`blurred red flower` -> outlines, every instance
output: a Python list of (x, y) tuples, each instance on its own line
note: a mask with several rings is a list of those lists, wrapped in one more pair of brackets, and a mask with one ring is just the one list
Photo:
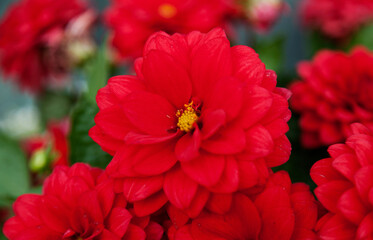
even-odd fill
[[(260, 240), (277, 239), (308, 240), (317, 239), (316, 235), (313, 230), (316, 224), (318, 214), (317, 211), (317, 203), (307, 185), (302, 183), (291, 184), (289, 176), (286, 172), (281, 171), (273, 174), (265, 187), (258, 193), (245, 195), (241, 193), (236, 193), (232, 195), (221, 196), (218, 198), (210, 199), (208, 206), (197, 218), (191, 220), (172, 206), (169, 206), (168, 211), (171, 221), (169, 224), (168, 233), (169, 239), (174, 240), (193, 240), (216, 239), (226, 240), (243, 239), (256, 239)], [(213, 208), (217, 208), (223, 211), (218, 214), (214, 212)]]
[[(23, 141), (22, 146), (26, 153), (28, 157), (32, 159), (32, 156), (39, 151), (43, 151), (43, 154), (46, 154), (50, 150), (49, 156), (44, 156), (47, 158), (51, 157), (53, 159), (44, 159), (47, 160), (51, 160), (51, 166), (52, 168), (59, 165), (69, 165), (69, 145), (68, 141), (69, 127), (70, 124), (68, 118), (67, 120), (52, 122), (48, 123), (47, 131), (44, 135), (32, 137), (28, 138)], [(42, 163), (48, 163), (44, 162)]]
[(314, 191), (320, 203), (330, 212), (320, 219), (317, 225), (318, 236), (322, 239), (373, 239), (373, 151), (373, 133), (369, 129), (362, 125), (356, 123), (351, 126), (352, 130), (351, 136), (347, 139), (345, 144), (336, 144), (329, 147), (328, 151), (331, 157), (326, 159), (321, 160), (315, 163), (311, 170), (311, 177), (318, 186)]
[(317, 29), (329, 37), (338, 39), (347, 37), (350, 35), (365, 23), (373, 20), (373, 2), (370, 0), (303, 0), (301, 8), (301, 16), (305, 25), (315, 29)]
[(222, 29), (214, 29), (208, 33), (192, 32), (187, 35), (177, 34), (170, 36), (160, 31), (150, 37), (145, 47), (143, 58), (138, 58), (135, 63), (136, 76), (120, 76), (111, 78), (107, 86), (99, 90), (97, 97), (97, 103), (100, 109), (95, 118), (96, 125), (88, 133), (105, 151), (115, 156), (105, 171), (112, 177), (124, 181), (120, 187), (139, 215), (148, 214), (157, 210), (169, 200), (176, 207), (186, 210), (190, 216), (197, 216), (202, 209), (211, 193), (231, 193), (265, 183), (271, 167), (279, 166), (288, 160), (291, 148), (290, 143), (285, 135), (288, 129), (287, 121), (290, 117), (287, 100), (289, 93), (287, 89), (276, 88), (276, 75), (272, 70), (267, 70), (256, 54), (251, 48), (244, 46), (231, 47)]
[(361, 48), (356, 48), (348, 55), (341, 52), (326, 51), (322, 51), (317, 54), (312, 62), (304, 62), (298, 65), (298, 72), (302, 80), (293, 84), (290, 89), (294, 93), (290, 101), (292, 108), (301, 114), (300, 124), (302, 131), (302, 141), (305, 147), (314, 147), (342, 142), (350, 133), (350, 124), (354, 122), (360, 122), (373, 129), (373, 54), (365, 49)]
[(169, 1), (161, 0), (111, 0), (111, 7), (106, 11), (105, 18), (108, 27), (112, 29), (111, 37), (112, 45), (117, 51), (120, 58), (133, 57), (140, 57), (146, 41), (151, 34), (158, 31), (164, 31), (170, 34), (175, 33), (187, 33), (193, 30), (206, 32), (215, 27), (223, 27), (226, 23), (227, 16), (231, 14), (233, 7), (233, 0), (173, 0)]
[(288, 10), (288, 4), (283, 0), (236, 0), (241, 6), (240, 8), (243, 14), (254, 28), (260, 32), (265, 32), (269, 30), (286, 10)]
[(152, 239), (160, 239), (163, 234), (163, 229), (157, 224), (153, 222), (149, 222), (149, 218), (135, 219), (126, 207), (126, 201), (120, 196), (114, 196), (112, 181), (108, 180), (101, 169), (92, 168), (87, 165), (81, 163), (77, 163), (70, 168), (63, 166), (58, 166), (45, 182), (42, 195), (30, 194), (26, 194), (19, 197), (15, 202), (13, 207), (15, 215), (6, 222), (4, 226), (4, 233), (10, 240), (17, 239), (33, 239), (48, 240), (71, 239), (83, 239), (102, 240), (106, 239), (117, 240), (123, 239), (134, 240), (145, 239), (148, 233), (148, 237)]
[(83, 38), (86, 33), (87, 29), (91, 24), (94, 18), (94, 14), (88, 9), (84, 1), (76, 0), (67, 0), (63, 1), (45, 0), (22, 0), (12, 6), (6, 13), (0, 23), (0, 64), (3, 72), (16, 80), (21, 88), (36, 92), (40, 91), (47, 83), (53, 80), (62, 78), (68, 70), (74, 57), (77, 55), (76, 51), (69, 52), (69, 47), (73, 47), (72, 43), (77, 44), (77, 39)]

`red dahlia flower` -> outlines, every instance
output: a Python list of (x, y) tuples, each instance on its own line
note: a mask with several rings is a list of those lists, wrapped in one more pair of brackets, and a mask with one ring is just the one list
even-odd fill
[[(82, 56), (82, 49), (85, 49), (92, 44), (87, 36), (88, 29), (94, 18), (94, 14), (88, 10), (86, 5), (83, 1), (77, 0), (66, 0), (62, 1), (48, 0), (21, 0), (10, 8), (4, 17), (0, 22), (0, 64), (2, 69), (5, 74), (12, 75), (22, 88), (33, 91), (38, 91), (54, 78), (60, 79), (66, 73), (73, 61)], [(77, 45), (86, 46), (78, 49)]]
[(341, 52), (325, 51), (318, 53), (312, 62), (303, 62), (298, 67), (298, 71), (303, 81), (297, 82), (290, 87), (293, 94), (291, 101), (291, 105), (293, 109), (301, 114), (300, 124), (302, 131), (302, 142), (307, 147), (315, 147), (323, 145), (328, 145), (343, 141), (350, 133), (350, 124), (354, 122), (360, 122), (373, 129), (373, 86), (373, 53), (361, 48), (356, 48), (349, 56)]
[[(298, 240), (308, 240), (317, 239), (313, 230), (317, 220), (317, 205), (315, 200), (307, 185), (302, 183), (292, 184), (288, 175), (286, 172), (279, 172), (272, 175), (265, 188), (258, 193), (245, 195), (240, 193), (222, 196), (210, 200), (207, 208), (196, 218), (191, 220), (176, 209), (171, 206), (167, 209), (172, 222), (168, 230), (169, 239), (176, 240), (202, 240), (206, 239), (227, 240), (246, 240), (251, 239), (266, 240), (270, 239), (287, 240), (291, 239)], [(224, 210), (218, 214), (214, 212), (214, 208)]]
[(373, 20), (373, 2), (370, 0), (304, 0), (302, 3), (301, 13), (303, 21), (305, 25), (319, 30), (326, 35), (332, 38), (345, 38), (355, 31), (363, 24)]
[(173, 204), (179, 208), (187, 210), (190, 216), (197, 216), (212, 193), (231, 193), (264, 183), (269, 174), (269, 168), (280, 165), (288, 160), (291, 147), (285, 134), (288, 129), (287, 121), (290, 117), (287, 100), (289, 93), (286, 89), (276, 88), (276, 75), (272, 70), (267, 70), (254, 51), (246, 46), (231, 47), (222, 29), (215, 29), (208, 33), (193, 32), (187, 35), (177, 34), (170, 36), (162, 32), (157, 33), (150, 37), (145, 47), (144, 56), (135, 61), (136, 76), (120, 76), (111, 78), (107, 86), (99, 90), (97, 100), (100, 110), (95, 119), (96, 125), (90, 131), (90, 136), (106, 151), (115, 156), (106, 170), (111, 177), (122, 180), (122, 188), (129, 201), (135, 203), (135, 210), (141, 211), (140, 215), (156, 211), (169, 200)]
[(13, 207), (15, 215), (6, 222), (4, 226), (4, 233), (10, 240), (19, 239), (58, 240), (62, 239), (71, 240), (118, 240), (122, 239), (134, 240), (145, 239), (148, 233), (149, 239), (160, 239), (163, 233), (162, 228), (157, 224), (153, 222), (149, 222), (149, 218), (134, 218), (129, 210), (126, 209), (126, 201), (120, 197), (116, 197), (113, 191), (112, 181), (107, 180), (100, 169), (92, 168), (85, 164), (77, 163), (70, 168), (61, 166), (57, 167), (44, 184), (42, 195), (30, 194), (26, 194), (19, 197), (15, 202)]
[(206, 32), (215, 27), (224, 26), (227, 16), (232, 12), (233, 0), (170, 0), (112, 0), (112, 4), (106, 12), (105, 17), (107, 25), (112, 29), (112, 44), (119, 54), (120, 58), (131, 57), (139, 57), (149, 36), (158, 31), (164, 31), (170, 34), (175, 33), (187, 33), (193, 30)]
[[(48, 125), (47, 131), (45, 135), (33, 137), (26, 139), (23, 143), (23, 147), (26, 153), (29, 158), (33, 159), (33, 157), (42, 157), (44, 161), (39, 160), (38, 167), (45, 167), (44, 164), (51, 160), (51, 166), (54, 167), (58, 165), (69, 165), (69, 144), (67, 139), (69, 131), (69, 120), (65, 120), (60, 122), (50, 122)], [(51, 157), (53, 159), (47, 159)], [(43, 166), (39, 165), (40, 164), (44, 165)]]
[(321, 160), (315, 163), (311, 170), (311, 177), (318, 186), (314, 191), (320, 203), (330, 212), (318, 221), (317, 229), (320, 239), (333, 239), (337, 240), (348, 239), (373, 239), (373, 137), (373, 133), (367, 128), (360, 124), (352, 124), (352, 135), (347, 139), (345, 144), (336, 144), (329, 147), (328, 151), (331, 157), (326, 159)]

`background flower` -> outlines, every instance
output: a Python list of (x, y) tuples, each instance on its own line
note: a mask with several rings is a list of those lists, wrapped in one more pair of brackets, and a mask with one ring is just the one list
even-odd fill
[(373, 3), (369, 0), (303, 0), (301, 12), (302, 19), (305, 25), (315, 29), (319, 30), (326, 35), (332, 38), (344, 38), (348, 37), (361, 26), (366, 23), (373, 20)]
[(372, 193), (373, 181), (372, 177), (373, 165), (373, 134), (369, 129), (360, 124), (352, 124), (352, 133), (347, 139), (345, 144), (337, 144), (330, 146), (328, 150), (330, 158), (323, 159), (315, 163), (311, 170), (311, 177), (318, 186), (315, 191), (316, 196), (323, 206), (329, 211), (324, 217), (320, 219), (316, 230), (320, 239), (370, 239), (373, 235), (373, 212)]
[(112, 44), (121, 58), (130, 57), (140, 57), (145, 43), (149, 36), (158, 31), (164, 31), (170, 34), (175, 33), (186, 33), (195, 30), (206, 32), (217, 26), (224, 27), (227, 23), (227, 18), (232, 11), (233, 7), (233, 0), (174, 0), (170, 1), (160, 0), (112, 0), (111, 5), (107, 10), (105, 16), (106, 22), (108, 26), (112, 31), (111, 36), (112, 40)]
[[(15, 216), (11, 218), (5, 223), (4, 230), (5, 235), (11, 240), (14, 239), (88, 239), (96, 240), (103, 239), (126, 239), (130, 240), (139, 239), (145, 239), (147, 235), (143, 228), (151, 234), (152, 239), (160, 239), (164, 231), (154, 223), (149, 224), (149, 219), (133, 219), (131, 214), (126, 208), (126, 201), (120, 196), (116, 197), (113, 191), (113, 186), (111, 181), (107, 180), (102, 170), (93, 168), (81, 163), (73, 165), (71, 168), (61, 166), (56, 168), (45, 182), (42, 195), (30, 194), (26, 194), (19, 197), (14, 204), (14, 208)], [(136, 224), (144, 225), (142, 227)]]
[[(0, 32), (5, 33), (0, 35), (0, 51), (1, 67), (5, 74), (12, 76), (19, 84), (22, 89), (26, 89), (35, 92), (39, 91), (52, 79), (61, 79), (66, 73), (77, 56), (71, 55), (68, 47), (73, 40), (76, 44), (78, 38), (82, 39), (86, 39), (86, 33), (92, 23), (92, 12), (89, 11), (85, 2), (78, 0), (57, 1), (49, 0), (23, 0), (13, 5), (1, 21), (0, 26)], [(75, 36), (71, 30), (78, 27), (72, 27), (73, 24), (86, 27), (78, 29), (79, 34)], [(83, 19), (79, 19), (83, 15)]]
[(313, 147), (341, 142), (351, 133), (350, 124), (354, 122), (359, 122), (363, 123), (368, 127), (373, 128), (373, 99), (371, 93), (373, 89), (372, 78), (373, 80), (373, 72), (371, 67), (373, 63), (373, 56), (371, 52), (363, 48), (356, 48), (349, 54), (345, 54), (341, 52), (325, 51), (319, 52), (314, 58), (312, 62), (304, 62), (298, 65), (298, 72), (302, 80), (293, 84), (290, 88), (293, 93), (292, 99), (290, 100), (292, 108), (301, 115), (300, 124), (302, 131), (302, 143), (307, 147)]

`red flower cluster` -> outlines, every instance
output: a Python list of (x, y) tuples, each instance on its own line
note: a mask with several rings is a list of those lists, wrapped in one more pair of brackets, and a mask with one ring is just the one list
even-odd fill
[(58, 240), (62, 239), (119, 240), (121, 239), (132, 240), (150, 239), (159, 240), (163, 234), (163, 230), (160, 225), (149, 221), (149, 217), (137, 218), (132, 216), (131, 210), (126, 209), (126, 202), (122, 196), (116, 196), (113, 190), (112, 181), (108, 180), (102, 170), (93, 168), (81, 163), (77, 163), (70, 168), (64, 166), (57, 167), (45, 182), (42, 195), (30, 194), (26, 194), (19, 197), (13, 205), (15, 216), (9, 219), (5, 224), (4, 229), (4, 233), (10, 240), (19, 239)]
[(141, 56), (144, 45), (149, 36), (158, 31), (164, 31), (168, 33), (187, 33), (193, 30), (198, 30), (204, 32), (210, 31), (213, 27), (224, 26), (227, 16), (232, 12), (233, 0), (173, 0), (169, 1), (161, 0), (112, 0), (112, 4), (106, 12), (105, 18), (107, 24), (112, 30), (112, 44), (119, 54), (121, 58), (130, 57), (137, 57)]
[(343, 38), (347, 37), (356, 30), (363, 24), (373, 20), (373, 2), (370, 0), (304, 0), (302, 3), (301, 14), (305, 25), (313, 28), (318, 29), (326, 35), (332, 38)]
[(286, 172), (277, 172), (271, 176), (265, 188), (258, 193), (238, 193), (231, 195), (221, 195), (209, 200), (208, 207), (196, 218), (191, 220), (173, 207), (169, 206), (168, 211), (171, 221), (169, 224), (168, 235), (170, 240), (192, 240), (219, 239), (229, 240), (238, 239), (242, 240), (251, 239), (265, 240), (274, 239), (309, 240), (316, 240), (317, 238), (313, 230), (316, 224), (318, 212), (318, 208), (315, 200), (307, 185), (301, 183), (291, 184), (289, 176)]
[(287, 121), (290, 117), (287, 100), (290, 91), (276, 87), (276, 75), (272, 70), (267, 70), (254, 51), (246, 46), (231, 47), (222, 29), (215, 29), (208, 33), (193, 32), (187, 35), (177, 34), (170, 36), (162, 32), (157, 33), (150, 37), (145, 47), (144, 56), (135, 61), (136, 76), (119, 76), (110, 79), (107, 86), (98, 91), (97, 100), (100, 110), (95, 119), (96, 125), (90, 131), (90, 136), (106, 151), (115, 156), (105, 171), (119, 182), (118, 187), (133, 205), (137, 215), (149, 214), (161, 208), (168, 200), (178, 208), (185, 210), (192, 218), (199, 214), (210, 197), (224, 193), (228, 194), (241, 190), (264, 184), (271, 171), (270, 167), (278, 166), (286, 162), (289, 158), (291, 147), (285, 134), (288, 129)]
[[(1, 68), (5, 73), (14, 77), (21, 87), (33, 91), (38, 91), (48, 82), (48, 78), (59, 77), (65, 74), (70, 64), (68, 60), (69, 56), (66, 50), (67, 38), (65, 31), (68, 24), (70, 24), (85, 12), (87, 8), (85, 4), (79, 0), (67, 0), (63, 1), (45, 0), (22, 0), (11, 7), (2, 20), (0, 24), (0, 50)], [(82, 34), (80, 29), (78, 34)]]
[(51, 164), (52, 168), (58, 165), (69, 165), (69, 144), (67, 139), (69, 131), (69, 120), (65, 120), (60, 122), (50, 122), (48, 125), (47, 131), (45, 135), (33, 137), (26, 139), (23, 143), (23, 148), (30, 159), (41, 150), (45, 155), (50, 149), (50, 156), (45, 156), (46, 158), (51, 157)]
[(329, 147), (330, 158), (324, 159), (317, 162), (311, 169), (311, 177), (318, 186), (314, 191), (320, 203), (330, 212), (320, 219), (317, 225), (318, 236), (323, 240), (332, 239), (373, 239), (373, 137), (373, 133), (367, 128), (360, 124), (355, 123), (351, 126), (353, 134), (347, 139), (345, 144), (336, 144)]
[(373, 129), (373, 54), (362, 48), (356, 48), (349, 56), (341, 52), (322, 51), (314, 58), (313, 62), (303, 62), (298, 67), (298, 71), (303, 81), (297, 82), (290, 87), (293, 95), (290, 102), (293, 109), (301, 114), (300, 125), (303, 131), (302, 136), (302, 142), (307, 147), (316, 147), (322, 145), (328, 145), (343, 141), (350, 133), (350, 124), (354, 122), (360, 122)]

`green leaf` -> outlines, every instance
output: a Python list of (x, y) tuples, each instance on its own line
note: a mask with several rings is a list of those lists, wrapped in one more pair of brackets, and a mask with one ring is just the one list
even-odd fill
[(96, 53), (94, 57), (87, 62), (84, 68), (88, 82), (88, 86), (87, 99), (94, 103), (95, 103), (95, 99), (97, 92), (100, 88), (104, 87), (108, 79), (109, 75), (110, 67), (110, 63), (107, 57), (107, 44), (103, 44), (100, 48)]
[(83, 97), (80, 100), (73, 110), (71, 118), (70, 147), (70, 159), (72, 163), (81, 162), (87, 163), (91, 165), (96, 167), (105, 168), (111, 159), (112, 157), (101, 149), (100, 146), (91, 139), (88, 134), (89, 129), (95, 125), (94, 120), (94, 116), (98, 113), (98, 108), (96, 104), (90, 101)]
[(259, 54), (259, 58), (265, 63), (267, 69), (271, 69), (277, 72), (281, 70), (283, 66), (284, 47), (285, 40), (284, 36), (280, 35), (279, 36), (273, 37), (269, 39), (259, 39), (256, 43), (255, 49), (258, 54)]
[(30, 178), (27, 166), (27, 162), (23, 152), (17, 142), (14, 141), (1, 134), (0, 135), (0, 197), (2, 203), (10, 199), (14, 199), (20, 195), (26, 193), (30, 186)]
[(371, 50), (373, 50), (373, 23), (365, 26), (361, 29), (353, 36), (350, 46), (350, 48), (352, 48), (357, 45), (363, 45), (370, 49)]
[(38, 105), (42, 120), (45, 126), (50, 120), (62, 119), (66, 117), (69, 113), (71, 109), (74, 99), (67, 93), (63, 91), (44, 91), (38, 100)]

